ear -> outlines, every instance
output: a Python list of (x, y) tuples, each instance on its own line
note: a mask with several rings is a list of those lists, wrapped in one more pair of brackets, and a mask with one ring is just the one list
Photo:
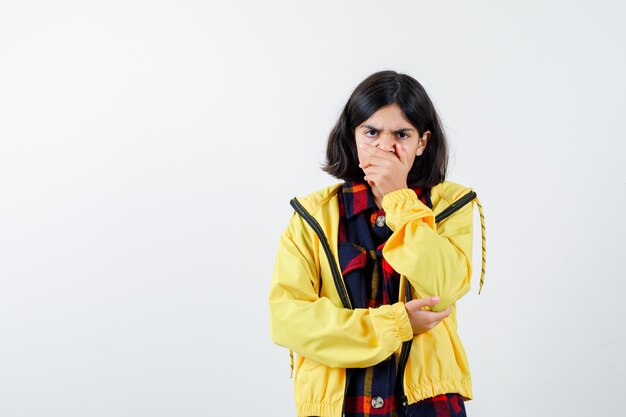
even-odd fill
[(425, 131), (422, 137), (418, 139), (418, 146), (416, 151), (416, 155), (419, 156), (423, 153), (426, 147), (431, 134), (431, 132), (429, 131)]

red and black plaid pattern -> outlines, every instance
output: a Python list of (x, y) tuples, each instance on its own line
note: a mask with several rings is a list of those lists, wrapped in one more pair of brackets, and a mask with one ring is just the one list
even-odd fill
[[(338, 237), (338, 253), (343, 276), (352, 305), (356, 308), (376, 307), (385, 304), (392, 304), (398, 301), (400, 276), (382, 256), (382, 249), (392, 232), (385, 222), (385, 211), (376, 205), (372, 189), (366, 181), (358, 182), (346, 181), (340, 189), (338, 197), (340, 214)], [(398, 387), (396, 383), (399, 351), (380, 363), (368, 368), (352, 368), (345, 400), (344, 417), (386, 416), (390, 417), (403, 416), (425, 417), (466, 416), (462, 397), (457, 393), (442, 394), (402, 408), (399, 402)], [(419, 187), (411, 187), (422, 202), (432, 209), (430, 190)]]

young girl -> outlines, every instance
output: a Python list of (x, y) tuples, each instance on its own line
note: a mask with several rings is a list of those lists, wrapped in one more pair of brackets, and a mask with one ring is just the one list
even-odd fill
[(437, 113), (423, 86), (410, 76), (392, 71), (382, 71), (367, 77), (353, 92), (329, 138), (324, 171), (343, 181), (291, 200), (294, 212), (279, 241), (269, 296), (271, 337), (274, 343), (290, 349), (293, 370), (293, 350), (298, 354), (295, 367), (294, 392), (297, 416), (361, 417), (366, 416), (406, 416), (421, 417), (466, 416), (464, 402), (473, 399), (468, 360), (457, 332), (456, 302), (469, 291), (472, 273), (473, 201), (479, 206), (483, 236), (483, 267), (480, 280), (481, 289), (484, 281), (485, 243), (482, 209), (473, 189), (445, 180), (448, 155), (446, 139)]

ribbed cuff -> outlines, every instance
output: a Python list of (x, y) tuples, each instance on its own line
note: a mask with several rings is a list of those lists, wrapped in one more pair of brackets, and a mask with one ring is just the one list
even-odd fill
[(392, 307), (393, 312), (396, 319), (396, 323), (399, 336), (402, 342), (407, 341), (413, 339), (413, 330), (406, 310), (405, 303), (400, 301), (393, 304)]
[(388, 193), (384, 195), (381, 202), (384, 207), (385, 202), (394, 203), (401, 203), (406, 201), (410, 199), (418, 200), (417, 194), (413, 189), (409, 188), (403, 188)]
[(408, 221), (420, 218), (435, 230), (435, 218), (432, 209), (419, 199), (415, 191), (409, 188), (403, 188), (388, 193), (383, 197), (382, 204), (386, 214), (386, 222), (389, 228), (394, 232), (404, 226)]

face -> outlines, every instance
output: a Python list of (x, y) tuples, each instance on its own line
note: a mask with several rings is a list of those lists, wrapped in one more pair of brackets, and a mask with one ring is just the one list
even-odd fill
[[(362, 143), (366, 143), (377, 147), (385, 151), (390, 151), (395, 153), (395, 146), (399, 146), (410, 158), (410, 166), (412, 166), (416, 156), (421, 155), (424, 151), (431, 133), (430, 131), (425, 131), (421, 138), (418, 134), (417, 129), (406, 120), (400, 107), (394, 103), (381, 108), (355, 129), (355, 139), (357, 144)], [(357, 146), (358, 159), (360, 163), (365, 155), (365, 151)]]

